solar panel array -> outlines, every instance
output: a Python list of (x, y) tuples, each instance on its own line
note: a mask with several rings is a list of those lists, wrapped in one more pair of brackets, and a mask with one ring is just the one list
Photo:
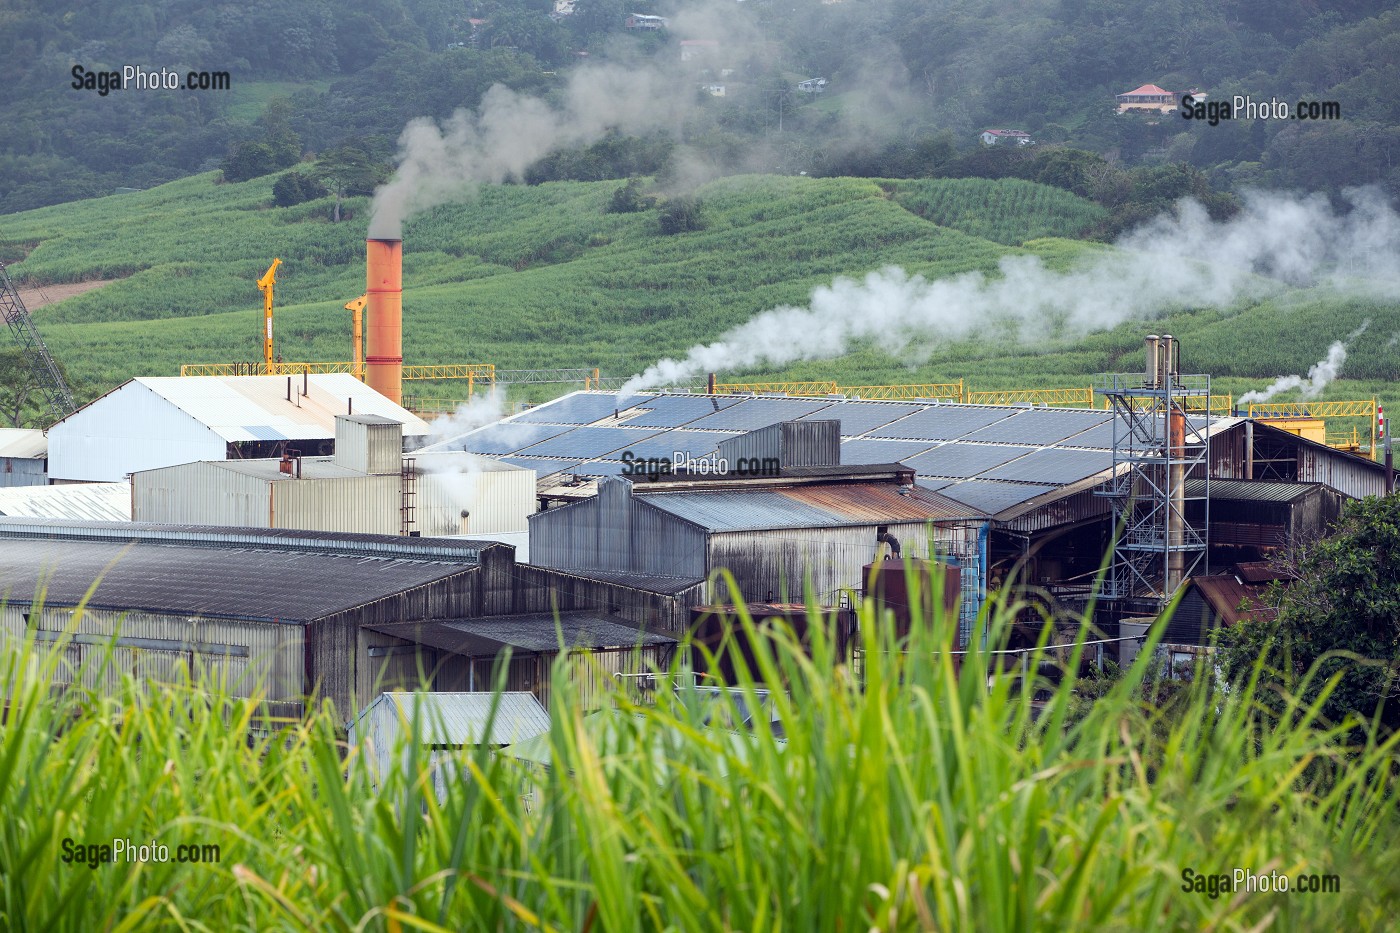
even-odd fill
[(837, 419), (841, 422), (843, 464), (904, 463), (915, 469), (921, 485), (994, 515), (1059, 487), (1100, 474), (1112, 467), (1113, 415), (1108, 411), (903, 401), (899, 402), (769, 396), (655, 394), (620, 398), (611, 392), (577, 392), (440, 445), (490, 455), (545, 474), (565, 472), (588, 477), (621, 474), (624, 450), (639, 459), (668, 458), (679, 450), (698, 458), (714, 453), (720, 441), (785, 420)]

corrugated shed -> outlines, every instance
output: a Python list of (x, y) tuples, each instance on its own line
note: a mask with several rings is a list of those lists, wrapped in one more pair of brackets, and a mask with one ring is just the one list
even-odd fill
[(401, 468), (403, 449), (403, 427), (399, 422), (377, 415), (337, 415), (335, 422), (336, 441), (335, 462), (360, 473), (373, 474), (398, 473)]
[(91, 484), (38, 485), (0, 489), (0, 515), (20, 517), (101, 521), (131, 521), (132, 486), (127, 483), (95, 483)]
[(841, 422), (837, 420), (813, 419), (780, 422), (721, 441), (718, 446), (720, 456), (728, 461), (731, 471), (736, 470), (739, 461), (776, 461), (782, 466), (826, 466), (840, 463), (840, 438)]
[(91, 607), (202, 615), (208, 617), (302, 623), (466, 571), (464, 566), (445, 563), (308, 553), (276, 549), (173, 546), (143, 542), (126, 545), (118, 541), (83, 541), (0, 537), (0, 589), (10, 601), (31, 602), (40, 594), (47, 603), (72, 607), (86, 600)]
[[(548, 731), (550, 727), (549, 715), (536, 698), (528, 692), (503, 691), (499, 693), (487, 692), (384, 692), (348, 726), (351, 746), (355, 744), (367, 717), (382, 714), (386, 716), (386, 722), (406, 737), (416, 730), (424, 745), (458, 747), (485, 744), (497, 746), (523, 740)], [(386, 732), (381, 733), (381, 738), (398, 739)]]

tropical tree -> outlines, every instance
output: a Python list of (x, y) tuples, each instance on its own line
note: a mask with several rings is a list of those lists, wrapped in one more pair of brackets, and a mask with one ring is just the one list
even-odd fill
[(1391, 729), (1400, 728), (1400, 495), (1368, 498), (1348, 505), (1334, 534), (1313, 545), (1298, 564), (1296, 581), (1275, 591), (1279, 614), (1273, 622), (1246, 622), (1220, 633), (1222, 670), (1234, 681), (1248, 675), (1258, 657), (1264, 655), (1273, 685), (1281, 691), (1299, 691), (1308, 703), (1322, 696), (1329, 678), (1339, 677), (1335, 690), (1323, 701), (1322, 711), (1336, 723), (1353, 713), (1367, 718), (1376, 715)]

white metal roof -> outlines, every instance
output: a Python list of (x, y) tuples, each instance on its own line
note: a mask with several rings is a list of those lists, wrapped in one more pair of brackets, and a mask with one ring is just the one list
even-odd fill
[(0, 457), (24, 459), (43, 459), (46, 455), (48, 446), (46, 437), (41, 430), (29, 429), (0, 428)]
[[(346, 372), (303, 376), (266, 376), (138, 377), (114, 391), (118, 393), (144, 389), (165, 400), (230, 442), (295, 439), (321, 439), (335, 437), (335, 416), (349, 413), (381, 416), (404, 424), (404, 436), (425, 435), (429, 430), (425, 422)], [(287, 398), (290, 379), (291, 401)]]
[[(419, 721), (418, 729), (423, 743), (434, 746), (505, 745), (521, 741), (549, 731), (550, 723), (548, 712), (530, 692), (431, 692), (427, 693), (387, 692), (381, 694), (358, 716), (357, 723), (382, 703), (390, 704), (402, 728), (406, 730), (417, 714)], [(491, 727), (489, 735), (485, 732), (489, 719)]]
[(0, 489), (0, 515), (31, 518), (129, 522), (131, 518), (131, 488), (129, 483), (85, 483), (12, 487)]

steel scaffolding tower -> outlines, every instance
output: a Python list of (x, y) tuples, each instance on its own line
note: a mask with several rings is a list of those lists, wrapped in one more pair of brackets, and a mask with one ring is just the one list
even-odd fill
[(56, 422), (73, 412), (77, 407), (66, 381), (39, 334), (4, 265), (0, 262), (0, 313), (9, 327), (33, 375), (35, 387), (47, 403)]
[(1210, 376), (1179, 374), (1179, 344), (1169, 336), (1147, 338), (1147, 366), (1143, 374), (1110, 374), (1100, 377), (1094, 391), (1107, 399), (1114, 413), (1113, 475), (1097, 492), (1112, 499), (1116, 521), (1116, 539), (1111, 567), (1101, 595), (1128, 612), (1155, 612), (1168, 602), (1188, 577), (1208, 572), (1209, 478), (1208, 442), (1211, 412), (1202, 400), (1210, 397)]

